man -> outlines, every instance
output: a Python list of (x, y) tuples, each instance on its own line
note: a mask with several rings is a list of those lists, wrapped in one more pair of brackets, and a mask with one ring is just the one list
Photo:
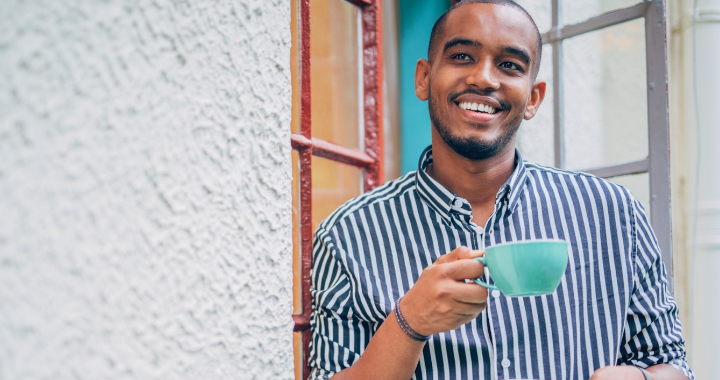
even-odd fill
[[(416, 70), (416, 95), (422, 100), (428, 100), (432, 125), (432, 146), (422, 154), (418, 170), (348, 202), (323, 222), (316, 232), (312, 284), (313, 304), (311, 358), (314, 379), (585, 379), (693, 379), (686, 362), (676, 304), (667, 290), (666, 277), (659, 250), (642, 206), (626, 189), (595, 177), (524, 163), (515, 149), (515, 134), (522, 120), (533, 118), (544, 97), (546, 84), (536, 80), (541, 53), (540, 33), (529, 15), (511, 0), (468, 0), (450, 9), (434, 25), (427, 60), (419, 60)], [(488, 246), (504, 242), (547, 238), (565, 239), (570, 247), (569, 264), (558, 289), (549, 296), (510, 298), (467, 281), (482, 276), (492, 283), (491, 276), (475, 258)]]

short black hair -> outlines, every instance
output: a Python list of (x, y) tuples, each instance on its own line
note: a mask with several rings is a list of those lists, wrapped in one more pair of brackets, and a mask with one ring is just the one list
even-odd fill
[(472, 4), (476, 3), (481, 4), (491, 4), (511, 7), (520, 11), (531, 21), (535, 29), (537, 37), (537, 47), (536, 45), (537, 56), (535, 62), (533, 62), (532, 73), (533, 79), (535, 79), (538, 73), (542, 54), (542, 37), (536, 24), (532, 17), (524, 8), (512, 0), (463, 0), (452, 6), (437, 19), (432, 29), (428, 50), (428, 61), (431, 61), (433, 56), (438, 48), (439, 41), (438, 40), (443, 31), (449, 14), (455, 9), (465, 4)]

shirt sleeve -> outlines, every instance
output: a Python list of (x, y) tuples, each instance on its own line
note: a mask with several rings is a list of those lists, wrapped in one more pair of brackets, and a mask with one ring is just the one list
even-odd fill
[(314, 261), (311, 276), (311, 287), (312, 301), (310, 357), (309, 364), (313, 369), (311, 379), (325, 379), (350, 366), (356, 362), (368, 344), (376, 328), (375, 324), (357, 318), (353, 308), (352, 284), (339, 255), (340, 249), (334, 244), (330, 234), (321, 227), (317, 230), (314, 241), (313, 257)]
[(685, 343), (682, 334), (677, 305), (669, 292), (665, 268), (657, 241), (648, 221), (643, 206), (635, 199), (633, 203), (634, 221), (634, 255), (635, 273), (633, 277), (634, 288), (624, 329), (624, 344), (620, 349), (618, 364), (633, 365), (644, 368), (658, 364), (669, 364), (679, 369), (691, 380), (694, 376), (686, 361)]

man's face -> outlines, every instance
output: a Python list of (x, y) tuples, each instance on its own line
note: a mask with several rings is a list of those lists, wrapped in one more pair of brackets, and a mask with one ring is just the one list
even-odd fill
[(478, 160), (493, 157), (504, 149), (513, 148), (514, 137), (521, 121), (533, 117), (544, 96), (545, 82), (533, 83), (533, 65), (537, 56), (537, 36), (534, 26), (523, 13), (510, 7), (490, 4), (468, 4), (457, 8), (449, 14), (430, 61), (420, 60), (416, 72), (416, 93), (421, 100), (429, 99), (431, 121), (444, 142), (460, 155), (472, 160)]

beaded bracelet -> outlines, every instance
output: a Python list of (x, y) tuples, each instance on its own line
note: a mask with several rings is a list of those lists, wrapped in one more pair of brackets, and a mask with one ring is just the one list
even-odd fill
[(411, 328), (407, 323), (402, 315), (399, 305), (400, 301), (403, 297), (400, 297), (395, 304), (395, 316), (402, 330), (412, 339), (419, 342), (427, 342), (431, 336), (426, 336), (418, 333)]

